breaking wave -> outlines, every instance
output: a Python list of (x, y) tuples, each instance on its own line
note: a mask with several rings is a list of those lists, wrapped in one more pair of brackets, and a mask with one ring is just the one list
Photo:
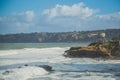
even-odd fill
[(38, 67), (28, 66), (30, 67), (25, 67), (13, 69), (8, 70), (0, 72), (2, 73), (0, 76), (1, 79), (10, 80), (26, 80), (30, 78), (39, 76), (47, 74), (48, 72), (42, 68)]

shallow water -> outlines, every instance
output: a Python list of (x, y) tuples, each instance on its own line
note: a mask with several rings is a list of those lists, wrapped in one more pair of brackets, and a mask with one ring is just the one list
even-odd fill
[[(13, 44), (2, 44), (2, 46), (4, 45), (5, 50), (4, 48), (3, 50), (1, 47), (0, 53), (0, 80), (120, 80), (120, 60), (102, 60), (86, 58), (66, 58), (63, 56), (61, 55), (63, 54), (65, 50), (69, 49), (69, 46), (76, 46), (81, 45), (85, 45), (88, 43), (83, 44), (73, 43), (66, 43), (68, 44), (61, 43), (63, 44), (55, 43), (48, 43), (40, 44), (38, 45), (37, 43), (33, 44), (34, 46), (32, 46), (32, 42), (31, 44), (17, 44), (11, 45)], [(47, 65), (52, 66), (53, 70), (49, 72), (40, 67), (39, 67), (35, 65)], [(50, 47), (46, 47), (42, 45), (47, 45)], [(11, 49), (10, 45), (14, 46)], [(15, 46), (17, 45), (18, 46), (15, 50)], [(27, 49), (26, 45), (27, 46), (30, 45)], [(24, 66), (26, 64), (29, 66)], [(38, 46), (36, 48), (35, 44), (36, 45)], [(17, 48), (19, 47), (21, 47), (21, 48)]]

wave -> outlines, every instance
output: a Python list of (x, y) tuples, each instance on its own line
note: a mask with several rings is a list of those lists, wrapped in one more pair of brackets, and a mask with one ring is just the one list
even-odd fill
[(4, 50), (0, 51), (0, 56), (5, 56), (17, 54), (19, 53), (15, 50)]
[(2, 74), (0, 76), (1, 79), (10, 80), (26, 80), (30, 78), (39, 76), (47, 74), (48, 72), (42, 68), (33, 66), (27, 66), (29, 67), (24, 67), (20, 68), (12, 69), (6, 71), (2, 71)]
[(33, 53), (45, 53), (43, 54), (48, 53), (46, 54), (50, 53), (48, 54), (53, 53), (58, 53), (60, 51), (64, 52), (64, 51), (68, 49), (68, 47), (60, 48), (62, 47), (53, 47), (51, 48), (25, 48), (21, 49), (7, 50), (0, 50), (0, 56), (5, 56), (19, 54), (23, 54), (30, 53), (28, 54)]
[(51, 48), (26, 48), (22, 49), (10, 50), (4, 50), (0, 51), (0, 61), (1, 59), (0, 65), (5, 65), (12, 64), (21, 63), (36, 62), (42, 62), (57, 63), (61, 63), (65, 64), (69, 63), (74, 64), (72, 63), (79, 64), (105, 64), (107, 63), (112, 64), (110, 63), (115, 64), (119, 64), (120, 62), (120, 60), (97, 60), (89, 58), (66, 58), (63, 56), (61, 55), (64, 54), (64, 51), (70, 48), (68, 47), (53, 47)]

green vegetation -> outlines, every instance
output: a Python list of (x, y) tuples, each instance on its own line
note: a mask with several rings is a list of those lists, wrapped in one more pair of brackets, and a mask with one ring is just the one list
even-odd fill
[(118, 36), (120, 33), (120, 29), (106, 29), (108, 30), (103, 30), (87, 31), (82, 31), (66, 32), (50, 33), (46, 32), (36, 33), (38, 32), (32, 33), (27, 33), (11, 34), (7, 34), (5, 35), (1, 34), (0, 37), (0, 43), (37, 43), (42, 42), (40, 43), (49, 42), (90, 42), (99, 41), (100, 39), (100, 35), (103, 31), (106, 35), (106, 39), (109, 40), (116, 36)]
[(94, 42), (90, 44), (89, 45), (89, 46), (93, 46), (100, 47), (100, 46), (106, 48), (108, 53), (109, 53), (113, 56), (118, 57), (120, 57), (120, 35), (116, 37), (115, 37), (111, 40), (108, 41), (104, 43), (100, 42)]

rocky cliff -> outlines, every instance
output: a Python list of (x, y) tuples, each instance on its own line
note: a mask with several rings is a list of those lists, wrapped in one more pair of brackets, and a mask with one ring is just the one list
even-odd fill
[(96, 58), (103, 58), (116, 59), (120, 59), (120, 40), (118, 39), (116, 40), (111, 40), (104, 43), (100, 42), (94, 42), (90, 44), (87, 46), (72, 47), (68, 50), (66, 51), (65, 52), (64, 56), (67, 57), (81, 57)]

